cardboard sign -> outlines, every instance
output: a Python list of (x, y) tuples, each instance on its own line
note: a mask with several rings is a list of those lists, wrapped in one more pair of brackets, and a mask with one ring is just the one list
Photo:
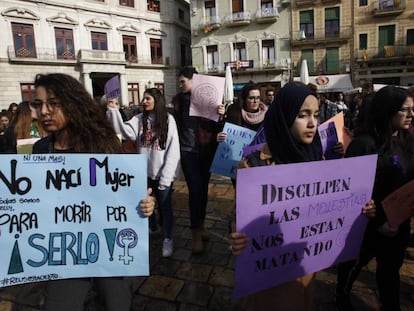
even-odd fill
[(236, 206), (236, 217), (237, 231), (246, 233), (251, 242), (237, 258), (235, 275), (234, 298), (239, 298), (295, 279), (305, 275), (357, 257), (368, 218), (361, 214), (362, 207), (371, 199), (376, 167), (377, 155), (371, 155), (344, 159), (269, 166), (241, 169), (237, 171)]
[(146, 197), (147, 178), (146, 157), (142, 155), (68, 154), (34, 154), (30, 155), (0, 155), (0, 250), (0, 287), (39, 281), (46, 281), (66, 278), (116, 276), (136, 276), (149, 274), (148, 219), (136, 213), (140, 201)]

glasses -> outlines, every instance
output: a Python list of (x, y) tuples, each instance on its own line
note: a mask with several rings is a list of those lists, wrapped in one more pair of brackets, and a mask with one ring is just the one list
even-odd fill
[(274, 97), (274, 94), (267, 94), (268, 97)]
[(260, 96), (249, 96), (248, 99), (253, 101), (254, 100), (260, 100)]
[(399, 110), (399, 111), (403, 113), (408, 114), (410, 112), (412, 115), (414, 112), (414, 107), (404, 107)]
[(36, 100), (30, 103), (30, 106), (34, 109), (39, 111), (42, 109), (43, 105), (44, 104), (45, 104), (47, 109), (49, 112), (54, 111), (59, 104), (58, 100), (55, 98), (51, 98), (46, 101), (44, 101)]

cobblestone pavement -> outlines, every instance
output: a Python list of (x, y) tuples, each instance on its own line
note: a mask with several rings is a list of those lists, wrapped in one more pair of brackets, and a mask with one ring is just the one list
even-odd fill
[[(231, 301), (234, 272), (234, 258), (229, 251), (229, 245), (226, 237), (228, 232), (228, 218), (234, 211), (234, 193), (231, 183), (228, 179), (213, 175), (210, 184), (210, 188), (207, 218), (205, 224), (212, 234), (210, 241), (206, 245), (206, 251), (199, 255), (192, 255), (191, 250), (191, 232), (189, 228), (189, 220), (187, 196), (188, 192), (184, 181), (180, 180), (175, 183), (175, 191), (173, 195), (173, 203), (175, 214), (175, 224), (173, 237), (175, 248), (173, 256), (169, 258), (161, 258), (162, 236), (151, 236), (150, 263), (151, 276), (135, 278), (135, 292), (132, 311), (176, 311), (241, 310), (238, 306)], [(44, 283), (38, 284), (29, 284), (22, 287), (12, 287), (0, 289), (0, 311), (33, 311), (40, 310), (42, 305), (42, 292)], [(375, 261), (372, 261), (363, 271), (354, 286), (352, 300), (357, 310), (379, 310), (375, 281)], [(335, 311), (334, 294), (336, 276), (335, 269), (331, 268), (317, 273), (317, 293), (316, 300), (319, 311)], [(401, 270), (402, 311), (414, 310), (414, 262), (407, 260)], [(100, 306), (90, 306), (89, 310), (100, 310)]]

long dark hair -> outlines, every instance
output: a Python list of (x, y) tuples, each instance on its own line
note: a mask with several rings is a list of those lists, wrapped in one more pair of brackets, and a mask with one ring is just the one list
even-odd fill
[(74, 152), (85, 153), (122, 153), (122, 149), (121, 144), (112, 126), (107, 119), (104, 111), (93, 99), (82, 84), (77, 80), (69, 75), (58, 73), (40, 74), (36, 75), (34, 86), (37, 88), (41, 86), (44, 87), (47, 93), (53, 93), (60, 101), (60, 108), (67, 119), (67, 125), (65, 129), (68, 135), (68, 145)]
[(16, 140), (20, 139), (31, 138), (30, 134), (31, 130), (32, 122), (37, 129), (40, 137), (43, 137), (44, 131), (42, 126), (37, 119), (33, 120), (32, 117), (32, 111), (30, 107), (30, 101), (23, 101), (19, 103), (17, 110), (15, 114), (14, 124), (14, 136)]
[(143, 124), (143, 133), (141, 136), (141, 143), (145, 143), (146, 138), (146, 134), (148, 130), (148, 122), (149, 114), (153, 113), (155, 118), (152, 125), (153, 137), (150, 145), (154, 145), (155, 141), (158, 139), (159, 147), (164, 150), (166, 147), (166, 143), (168, 132), (168, 112), (166, 106), (165, 99), (161, 92), (156, 88), (150, 88), (145, 90), (144, 94), (147, 94), (154, 98), (154, 111), (148, 111), (144, 110), (142, 118)]
[[(390, 85), (382, 88), (376, 92), (371, 101), (367, 103), (364, 127), (364, 132), (369, 134), (374, 138), (377, 149), (381, 154), (381, 150), (389, 150), (391, 143), (391, 139), (394, 131), (392, 127), (392, 119), (399, 111), (406, 100), (410, 95), (406, 89)], [(404, 142), (408, 137), (408, 131), (404, 131), (398, 130), (398, 135)]]

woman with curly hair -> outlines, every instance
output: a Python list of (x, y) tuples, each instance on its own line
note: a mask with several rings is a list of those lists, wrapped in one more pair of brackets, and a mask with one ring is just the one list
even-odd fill
[[(147, 154), (148, 162), (147, 170), (148, 176), (148, 183), (153, 190), (158, 203), (158, 209), (164, 237), (162, 251), (162, 256), (167, 257), (171, 256), (173, 252), (173, 243), (171, 234), (173, 225), (172, 192), (173, 182), (177, 174), (177, 170), (180, 157), (180, 150), (178, 134), (176, 123), (172, 115), (168, 113), (165, 103), (164, 97), (158, 89), (154, 88), (150, 88), (145, 90), (141, 104), (144, 110), (143, 112), (131, 118), (129, 121), (123, 122), (122, 118), (118, 105), (112, 102), (108, 103), (107, 115), (114, 127), (115, 131), (122, 134), (122, 139), (127, 140), (136, 141), (137, 153)], [(155, 215), (153, 220), (153, 225), (157, 226)]]
[[(103, 153), (107, 154), (122, 153), (121, 143), (111, 125), (106, 118), (105, 112), (92, 98), (80, 82), (68, 75), (55, 73), (45, 75), (37, 74), (35, 81), (36, 99), (33, 103), (40, 115), (40, 119), (44, 129), (51, 134), (35, 143), (33, 147), (33, 153)], [(45, 297), (45, 311), (83, 311), (87, 294), (91, 287), (92, 278), (74, 278), (47, 282)], [(93, 279), (105, 305), (105, 310), (116, 311), (130, 311), (132, 296), (132, 279), (127, 277), (102, 277)], [(147, 217), (151, 215), (154, 209), (155, 201), (152, 197), (148, 197), (140, 202), (140, 209), (142, 214)]]

